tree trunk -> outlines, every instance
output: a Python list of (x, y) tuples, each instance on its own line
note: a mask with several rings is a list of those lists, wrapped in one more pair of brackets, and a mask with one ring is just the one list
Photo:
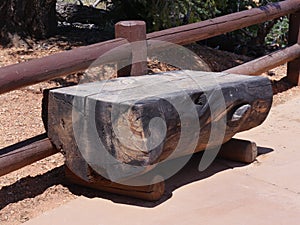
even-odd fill
[(11, 39), (15, 34), (21, 37), (33, 37), (38, 39), (45, 38), (55, 33), (57, 25), (55, 6), (56, 4), (56, 0), (2, 0), (0, 3), (0, 40), (1, 44), (8, 44), (11, 40)]

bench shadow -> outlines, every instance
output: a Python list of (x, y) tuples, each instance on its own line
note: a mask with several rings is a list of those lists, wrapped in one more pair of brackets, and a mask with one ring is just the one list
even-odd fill
[[(51, 186), (61, 184), (64, 180), (64, 166), (60, 166), (49, 171), (45, 173), (34, 177), (28, 176), (21, 179), (12, 184), (7, 186), (3, 186), (0, 190), (0, 210), (12, 203), (16, 203), (25, 199), (29, 198), (33, 198), (41, 194), (45, 191)], [(4, 175), (1, 179), (5, 179)]]
[[(184, 186), (191, 183), (200, 181), (209, 177), (213, 176), (218, 173), (223, 171), (235, 168), (247, 166), (248, 164), (226, 160), (225, 159), (217, 158), (214, 161), (205, 171), (198, 171), (199, 164), (203, 154), (202, 152), (193, 155), (189, 161), (182, 169), (169, 179), (165, 181), (165, 192), (161, 199), (157, 201), (153, 202), (146, 201), (124, 196), (108, 193), (96, 191), (91, 191), (91, 189), (74, 185), (69, 185), (67, 186), (72, 193), (79, 196), (81, 195), (90, 198), (103, 198), (119, 204), (126, 204), (143, 207), (150, 208), (156, 207), (171, 198), (172, 194), (175, 190)], [(258, 155), (262, 155), (270, 153), (275, 150), (269, 148), (263, 147), (258, 147)]]
[[(246, 166), (247, 164), (238, 162), (230, 161), (218, 158), (214, 160), (214, 161), (205, 171), (199, 172), (198, 167), (203, 154), (201, 152), (193, 155), (187, 164), (182, 169), (169, 179), (165, 181), (166, 187), (165, 193), (161, 199), (154, 202), (150, 202), (129, 197), (99, 191), (69, 183), (66, 181), (64, 173), (64, 166), (57, 167), (43, 174), (33, 177), (28, 176), (19, 180), (11, 185), (5, 186), (0, 189), (0, 210), (10, 204), (18, 202), (28, 198), (33, 198), (41, 194), (52, 186), (61, 184), (69, 189), (72, 194), (79, 196), (84, 196), (88, 198), (103, 198), (119, 204), (124, 204), (150, 208), (158, 206), (172, 197), (172, 192), (188, 184), (199, 181), (212, 176), (220, 172), (234, 168)], [(273, 151), (273, 149), (262, 147), (258, 147), (259, 155), (267, 154)]]
[(257, 147), (258, 152), (258, 156), (268, 154), (274, 151), (273, 149), (265, 147)]
[(294, 87), (295, 85), (293, 84), (289, 81), (288, 80), (286, 76), (284, 77), (279, 80), (271, 80), (273, 92), (274, 96), (275, 95), (279, 93), (282, 93)]

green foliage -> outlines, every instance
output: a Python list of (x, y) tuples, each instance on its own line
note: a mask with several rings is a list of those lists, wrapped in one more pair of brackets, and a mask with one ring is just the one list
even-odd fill
[(133, 0), (131, 1), (127, 0), (123, 1), (119, 0), (112, 0), (110, 6), (110, 10), (112, 13), (114, 20), (135, 19), (140, 19), (146, 21), (148, 27), (148, 31), (158, 30), (181, 25), (183, 24), (190, 23), (207, 19), (214, 17), (219, 12), (216, 5), (217, 1), (213, 0), (173, 0), (175, 1), (167, 0), (152, 0), (148, 1), (144, 0)]
[[(276, 0), (173, 0), (124, 0), (111, 0), (110, 8), (112, 15), (112, 21), (116, 22), (120, 20), (133, 19), (145, 20), (149, 31), (154, 31), (200, 21), (252, 8), (265, 5), (268, 3), (278, 1)], [(275, 47), (276, 46), (281, 47), (285, 45), (286, 41), (287, 19), (281, 19), (277, 21), (272, 21), (249, 27), (227, 34), (232, 40), (236, 42), (235, 50), (239, 53), (251, 52), (258, 52), (258, 54), (263, 54), (265, 53), (258, 49), (264, 49), (266, 45)], [(253, 47), (251, 46), (257, 46), (257, 50)]]
[(272, 29), (267, 35), (265, 39), (265, 42), (267, 46), (273, 49), (281, 48), (286, 47), (288, 41), (287, 38), (289, 27), (289, 21), (287, 16), (283, 17), (281, 17), (273, 27)]
[[(238, 53), (252, 55), (257, 56), (265, 54), (265, 50), (274, 49), (285, 47), (287, 43), (288, 21), (288, 17), (281, 17), (281, 18), (270, 21), (241, 29), (227, 34), (228, 37), (232, 39), (235, 44), (233, 51)], [(278, 0), (223, 0), (223, 3), (221, 5), (217, 5), (221, 11), (221, 15), (223, 15), (262, 6), (272, 2), (278, 2)]]
[[(102, 3), (109, 10), (110, 20), (107, 24), (111, 24), (113, 29), (113, 24), (121, 20), (144, 20), (147, 24), (148, 32), (160, 30), (181, 25), (200, 21), (248, 9), (265, 5), (271, 2), (276, 2), (279, 0), (103, 0)], [(254, 54), (265, 54), (261, 49), (269, 48), (284, 47), (287, 42), (288, 19), (285, 17), (280, 18), (280, 19), (256, 25), (226, 34), (227, 38), (231, 39), (232, 43), (234, 43), (234, 47), (233, 51), (244, 54), (252, 54), (251, 51)], [(85, 3), (92, 4), (93, 0), (81, 0)], [(67, 2), (72, 0), (63, 0)]]

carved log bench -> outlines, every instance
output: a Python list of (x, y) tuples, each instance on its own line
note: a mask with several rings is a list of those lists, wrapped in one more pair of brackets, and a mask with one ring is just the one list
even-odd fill
[(188, 156), (195, 152), (216, 148), (229, 141), (236, 133), (253, 128), (261, 124), (267, 116), (272, 104), (272, 89), (268, 78), (219, 73), (192, 71), (177, 71), (154, 75), (121, 78), (84, 84), (51, 90), (47, 96), (48, 102), (47, 129), (49, 137), (56, 147), (65, 151), (67, 175), (73, 182), (105, 191), (127, 195), (149, 200), (158, 200), (164, 192), (164, 180), (171, 169), (181, 169), (171, 167), (164, 170), (162, 164), (184, 156)]

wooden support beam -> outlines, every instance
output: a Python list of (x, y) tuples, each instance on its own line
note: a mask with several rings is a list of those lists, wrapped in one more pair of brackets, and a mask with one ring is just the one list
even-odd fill
[(52, 144), (50, 140), (48, 139), (46, 134), (43, 134), (19, 143), (5, 148), (0, 150), (0, 176), (2, 176), (9, 173), (19, 169), (23, 167), (59, 152)]
[[(264, 72), (281, 65), (287, 62), (293, 61), (298, 58), (300, 57), (300, 46), (299, 44), (295, 44), (282, 50), (277, 51), (262, 57), (243, 64), (229, 69), (224, 71), (225, 72), (237, 74), (252, 75), (260, 75)], [(300, 63), (296, 64), (300, 66)]]
[(115, 38), (124, 38), (128, 40), (128, 42), (132, 44), (131, 46), (132, 52), (131, 57), (123, 62), (118, 64), (118, 77), (127, 76), (131, 75), (132, 76), (136, 76), (143, 75), (147, 74), (147, 53), (146, 30), (146, 23), (143, 21), (119, 21), (115, 26)]
[(232, 138), (232, 139), (227, 142), (223, 144), (219, 152), (218, 156), (225, 159), (241, 162), (246, 163), (250, 163), (254, 162), (256, 158), (258, 153), (256, 144), (253, 142), (245, 140), (241, 140)]
[(165, 185), (164, 181), (145, 186), (129, 186), (112, 182), (102, 177), (95, 175), (92, 180), (86, 181), (80, 178), (75, 174), (67, 167), (66, 167), (65, 171), (66, 177), (69, 181), (75, 184), (107, 192), (116, 194), (123, 195), (140, 199), (150, 201), (155, 201), (161, 198), (165, 191)]
[[(296, 44), (294, 43), (300, 44), (300, 11), (290, 15), (289, 32), (289, 43), (292, 44)], [(296, 85), (300, 85), (300, 56), (298, 56), (298, 58), (288, 63), (287, 72), (287, 77), (289, 81)]]

